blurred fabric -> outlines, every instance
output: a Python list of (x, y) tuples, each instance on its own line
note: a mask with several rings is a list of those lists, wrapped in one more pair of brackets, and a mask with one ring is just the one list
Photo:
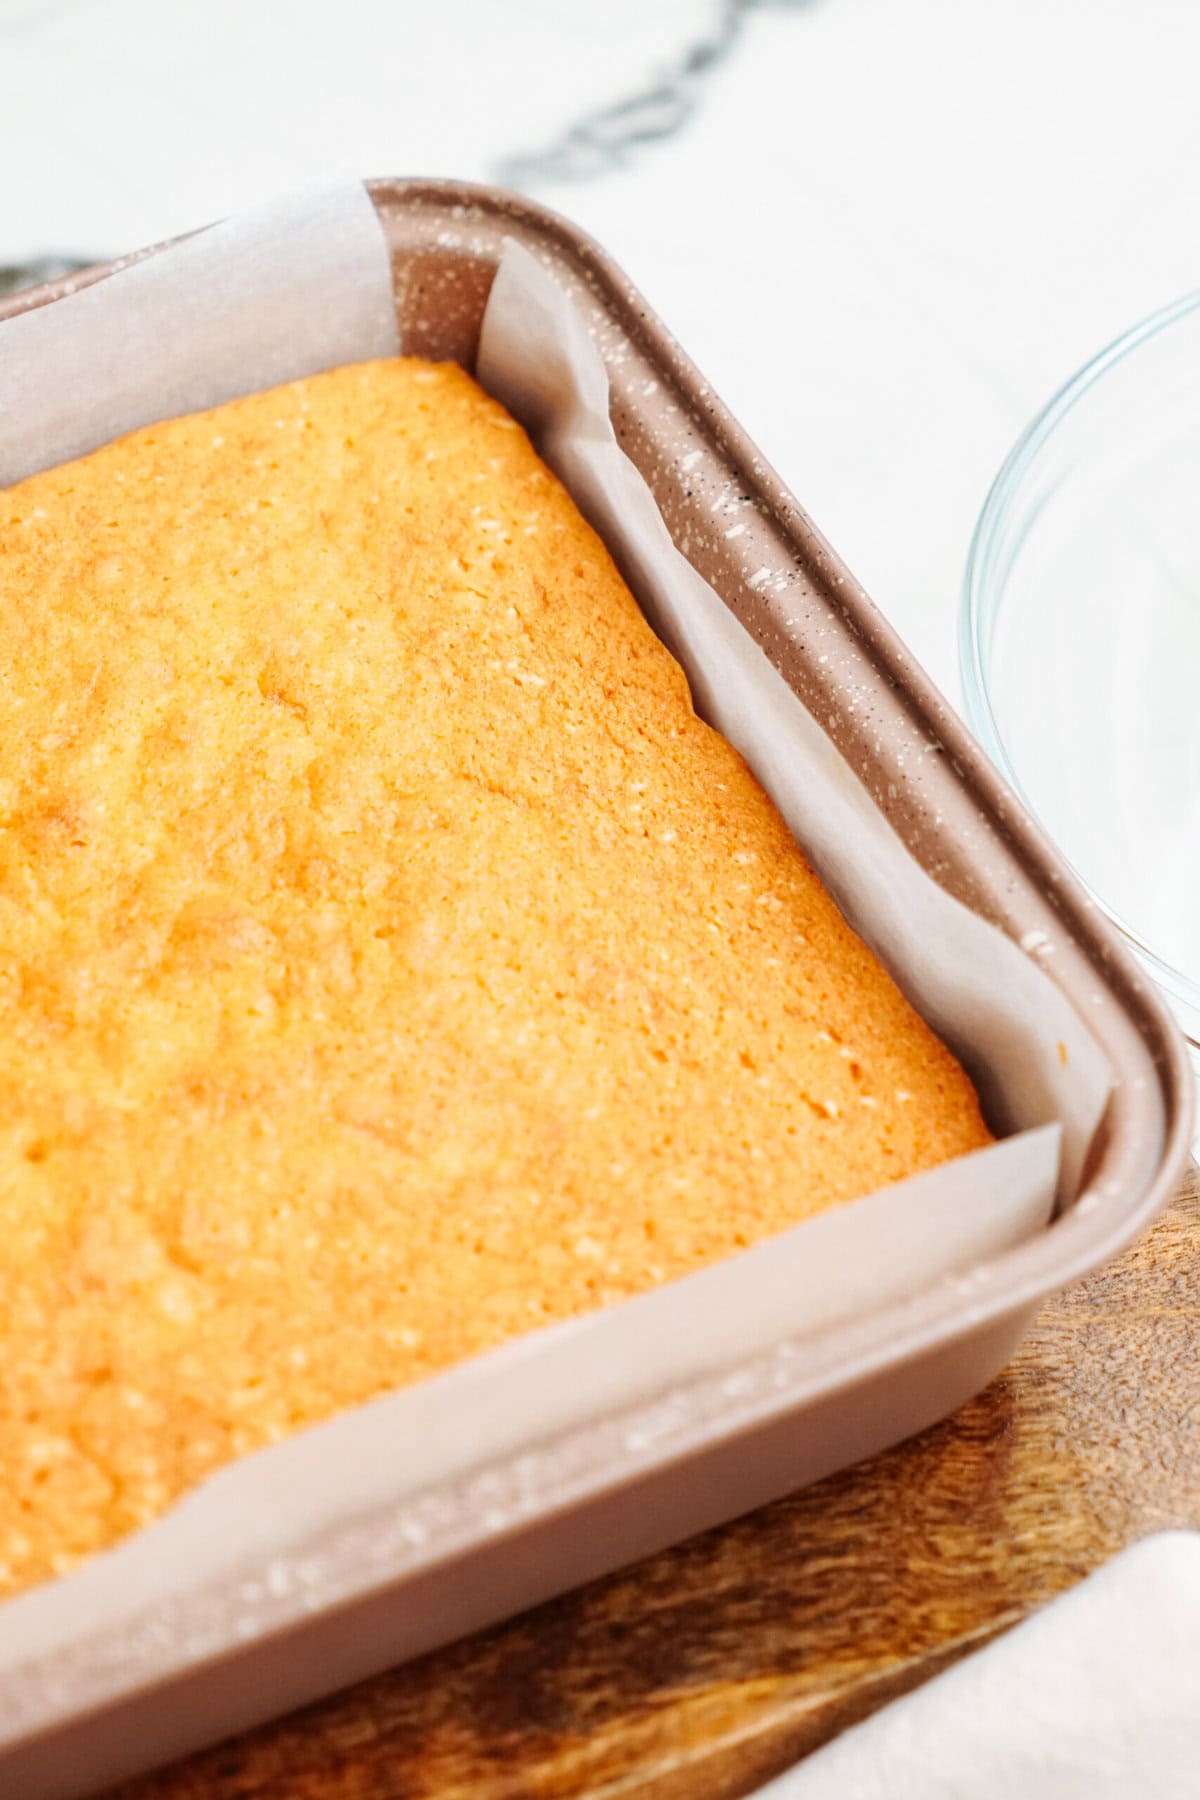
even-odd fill
[(758, 1800), (1192, 1800), (1199, 1791), (1195, 1741), (1200, 1712), (1200, 1534), (1172, 1531), (1144, 1540), (1008, 1634), (834, 1741), (759, 1793)]

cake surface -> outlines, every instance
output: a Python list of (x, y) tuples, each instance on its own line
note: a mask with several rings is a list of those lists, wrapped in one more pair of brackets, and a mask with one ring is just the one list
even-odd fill
[(849, 929), (737, 753), (693, 715), (683, 674), (649, 630), (602, 546), (510, 418), (458, 368), (402, 359), (341, 369), (139, 433), (0, 494), (0, 1593), (58, 1573), (152, 1518), (230, 1458), (544, 1323), (615, 1301), (719, 1258), (814, 1213), (989, 1141), (969, 1081)]

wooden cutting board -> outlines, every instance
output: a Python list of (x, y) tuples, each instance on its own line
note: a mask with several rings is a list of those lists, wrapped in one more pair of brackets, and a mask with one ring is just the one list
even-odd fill
[(1013, 1363), (988, 1390), (938, 1427), (856, 1469), (496, 1628), (120, 1790), (120, 1800), (511, 1800), (582, 1794), (640, 1800), (705, 1800), (744, 1793), (852, 1722), (1017, 1621), (1133, 1540), (1167, 1526), (1200, 1526), (1200, 1183), (1195, 1168), (1173, 1206), (1131, 1253), (1048, 1305)]

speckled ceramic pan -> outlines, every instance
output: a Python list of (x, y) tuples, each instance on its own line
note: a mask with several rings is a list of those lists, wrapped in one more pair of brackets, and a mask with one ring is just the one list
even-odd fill
[[(80, 1619), (78, 1642), (0, 1700), (0, 1793), (27, 1800), (78, 1795), (346, 1684), (789, 1491), (924, 1427), (976, 1393), (1003, 1366), (1040, 1301), (1120, 1249), (1168, 1198), (1188, 1156), (1191, 1080), (1181, 1040), (1130, 956), (827, 544), (620, 272), (579, 231), (528, 203), (490, 191), (444, 183), (379, 181), (369, 187), (390, 245), (401, 340), (406, 351), (473, 363), (484, 307), (504, 238), (527, 244), (574, 298), (610, 370), (613, 420), (623, 448), (645, 476), (676, 542), (750, 632), (864, 782), (913, 854), (943, 886), (1033, 955), (1053, 944), (1043, 967), (1098, 1038), (1118, 1078), (1082, 1184), (1050, 1228), (998, 1257), (983, 1285), (950, 1284), (774, 1351), (672, 1391), (666, 1401), (540, 1442), (535, 1453), (493, 1462), (400, 1509), (381, 1508), (314, 1542), (285, 1579), (265, 1537), (260, 1571), (236, 1589), (201, 1584), (165, 1613), (111, 1640)], [(57, 301), (61, 286), (12, 297), (0, 318)], [(94, 269), (72, 283), (102, 280), (110, 270)]]

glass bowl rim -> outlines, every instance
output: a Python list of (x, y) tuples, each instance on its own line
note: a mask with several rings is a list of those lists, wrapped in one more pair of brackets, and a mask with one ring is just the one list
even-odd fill
[[(1019, 501), (1024, 481), (1053, 434), (1110, 369), (1177, 323), (1200, 310), (1200, 289), (1191, 291), (1127, 328), (1079, 368), (1039, 411), (1018, 437), (994, 478), (971, 536), (964, 575), (959, 620), (959, 660), (968, 724), (1027, 809), (1036, 816), (1036, 809), (1014, 766), (998, 724), (989, 687), (987, 630), (1003, 597), (1003, 581), (993, 588), (993, 562), (997, 538)], [(1071, 865), (1097, 906), (1125, 938), (1165, 992), (1200, 1014), (1200, 981), (1162, 959), (1095, 890), (1078, 869)], [(1184, 1030), (1194, 1048), (1200, 1048), (1196, 1035)]]

